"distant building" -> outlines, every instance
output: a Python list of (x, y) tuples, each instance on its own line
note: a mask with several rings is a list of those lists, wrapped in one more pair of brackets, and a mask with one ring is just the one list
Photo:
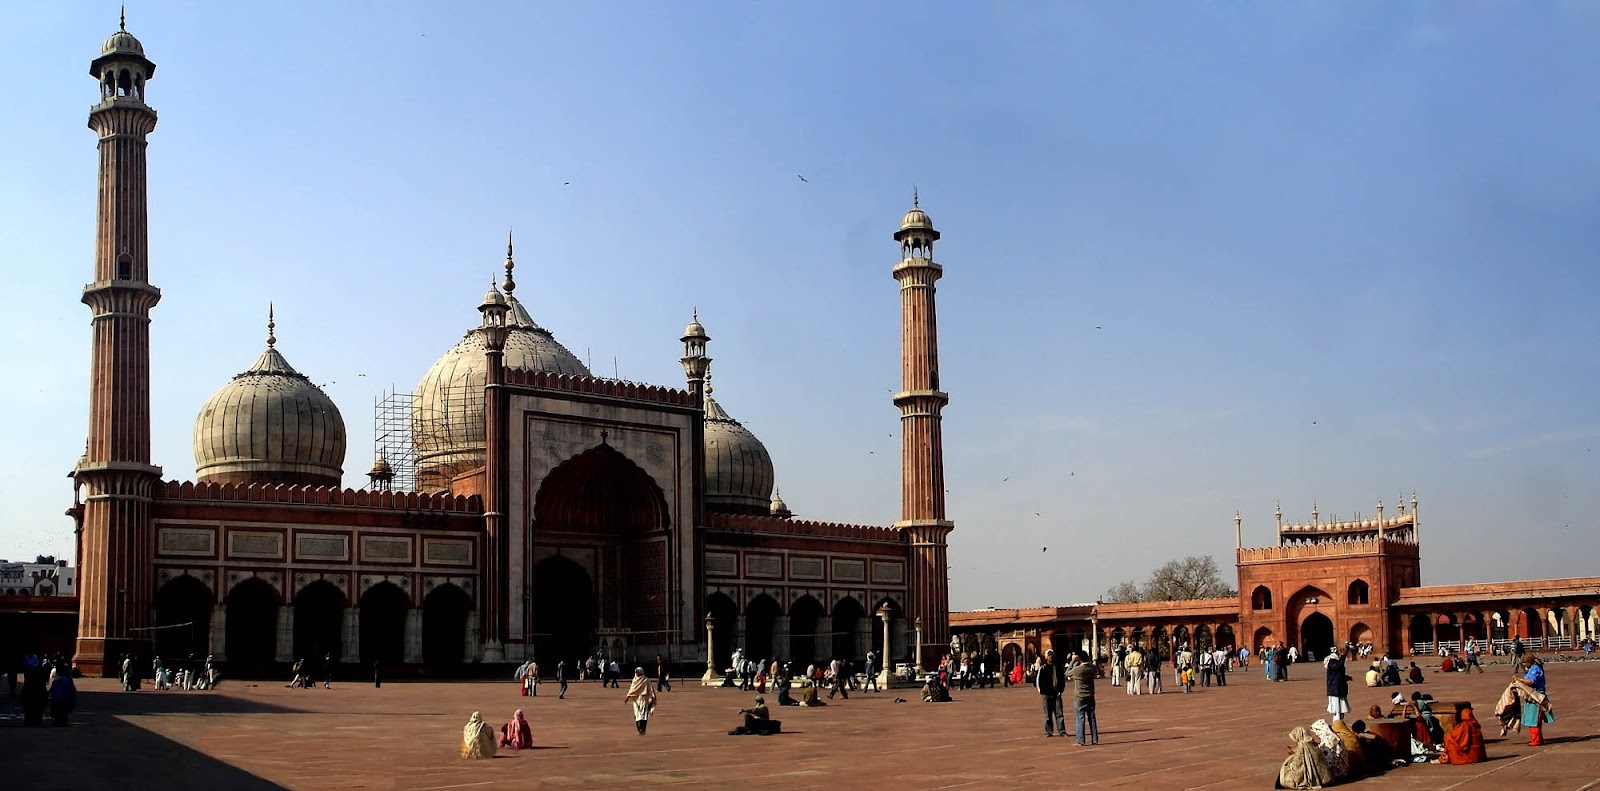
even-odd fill
[(1235, 514), (1237, 598), (1122, 604), (1089, 604), (1004, 610), (994, 608), (952, 613), (953, 647), (1006, 660), (1030, 660), (1049, 647), (1109, 654), (1124, 645), (1138, 645), (1165, 655), (1178, 646), (1247, 648), (1253, 652), (1275, 645), (1296, 646), (1301, 655), (1320, 657), (1349, 645), (1370, 644), (1376, 654), (1428, 654), (1461, 647), (1468, 640), (1503, 650), (1515, 638), (1536, 651), (1569, 649), (1600, 634), (1600, 578), (1572, 578), (1422, 587), (1418, 501), (1414, 495), (1386, 517), (1383, 502), (1376, 504), (1376, 517), (1325, 520), (1314, 505), (1309, 522), (1285, 524), (1281, 508), (1275, 510), (1277, 545), (1261, 547), (1243, 546), (1240, 515)]
[(76, 595), (76, 570), (65, 560), (58, 561), (48, 556), (40, 556), (33, 562), (11, 562), (0, 558), (0, 596), (72, 597)]

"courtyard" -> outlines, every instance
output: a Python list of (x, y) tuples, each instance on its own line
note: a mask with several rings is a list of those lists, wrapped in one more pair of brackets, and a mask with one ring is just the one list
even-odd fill
[[(1101, 746), (1078, 748), (1071, 739), (1043, 738), (1037, 694), (1025, 687), (958, 691), (952, 704), (922, 704), (912, 689), (858, 694), (820, 708), (773, 708), (785, 733), (771, 737), (727, 737), (754, 694), (684, 683), (663, 695), (646, 737), (636, 735), (621, 691), (590, 682), (572, 684), (564, 701), (547, 682), (537, 698), (522, 698), (513, 682), (336, 684), (330, 689), (287, 689), (280, 683), (233, 681), (214, 692), (122, 692), (116, 680), (82, 679), (80, 705), (70, 729), (21, 729), (13, 701), (0, 732), (8, 763), (5, 789), (343, 789), (752, 787), (764, 789), (839, 788), (1271, 788), (1292, 727), (1317, 719), (1325, 701), (1321, 665), (1301, 664), (1286, 683), (1268, 683), (1256, 668), (1230, 674), (1230, 685), (1131, 698), (1104, 680), (1098, 686)], [(1357, 782), (1361, 787), (1399, 789), (1589, 789), (1600, 781), (1600, 662), (1552, 662), (1547, 669), (1560, 721), (1547, 728), (1548, 747), (1529, 748), (1525, 735), (1500, 739), (1493, 724), (1485, 727), (1490, 762), (1469, 766), (1411, 766)], [(456, 757), (462, 727), (474, 709), (496, 726), (521, 707), (533, 726), (537, 750), (501, 753), (493, 761), (467, 762)], [(1424, 689), (1440, 700), (1471, 699), (1486, 722), (1510, 670), (1499, 663), (1481, 675), (1429, 673)], [(1386, 700), (1395, 688), (1366, 689), (1356, 682), (1349, 702), (1358, 713)]]

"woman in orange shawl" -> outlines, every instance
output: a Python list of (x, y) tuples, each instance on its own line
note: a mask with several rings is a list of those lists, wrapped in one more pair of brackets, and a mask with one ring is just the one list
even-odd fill
[(1475, 718), (1471, 706), (1467, 704), (1457, 706), (1457, 723), (1444, 738), (1445, 754), (1438, 759), (1437, 764), (1466, 764), (1483, 762), (1487, 760), (1486, 752), (1480, 724)]

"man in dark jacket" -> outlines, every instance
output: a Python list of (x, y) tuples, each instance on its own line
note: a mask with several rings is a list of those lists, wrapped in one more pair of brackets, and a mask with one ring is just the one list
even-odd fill
[(1062, 698), (1066, 683), (1064, 668), (1057, 662), (1054, 650), (1046, 650), (1036, 677), (1036, 687), (1041, 697), (1045, 717), (1044, 724), (1046, 737), (1055, 736), (1058, 731), (1063, 736), (1067, 736)]

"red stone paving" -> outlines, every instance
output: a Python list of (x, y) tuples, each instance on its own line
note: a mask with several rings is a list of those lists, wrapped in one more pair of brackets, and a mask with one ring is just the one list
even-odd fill
[[(538, 698), (521, 698), (512, 682), (390, 683), (379, 689), (346, 681), (329, 690), (291, 690), (274, 683), (232, 682), (218, 692), (121, 692), (115, 681), (86, 679), (73, 729), (23, 729), (12, 718), (0, 726), (5, 766), (0, 789), (232, 789), (655, 788), (1009, 788), (1270, 789), (1292, 726), (1316, 720), (1325, 702), (1320, 665), (1302, 665), (1289, 683), (1268, 684), (1256, 669), (1232, 675), (1229, 687), (1132, 697), (1102, 681), (1098, 689), (1102, 745), (1078, 749), (1069, 738), (1044, 739), (1037, 695), (1027, 688), (964, 691), (951, 704), (893, 703), (895, 695), (915, 700), (914, 690), (856, 695), (823, 708), (774, 708), (786, 733), (772, 737), (728, 737), (751, 693), (684, 685), (664, 695), (646, 737), (636, 736), (622, 691), (575, 683), (563, 701), (548, 683)], [(1600, 784), (1600, 662), (1552, 662), (1549, 686), (1561, 720), (1547, 728), (1548, 746), (1536, 749), (1487, 729), (1489, 763), (1471, 766), (1411, 766), (1357, 782), (1363, 787), (1403, 789), (1586, 789)], [(497, 724), (524, 707), (540, 748), (473, 763), (457, 758), (461, 727), (474, 709)], [(1487, 675), (1431, 674), (1424, 688), (1440, 700), (1472, 699), (1485, 720), (1510, 672), (1506, 665), (1491, 665)], [(1362, 712), (1395, 691), (1354, 687), (1351, 707)]]

